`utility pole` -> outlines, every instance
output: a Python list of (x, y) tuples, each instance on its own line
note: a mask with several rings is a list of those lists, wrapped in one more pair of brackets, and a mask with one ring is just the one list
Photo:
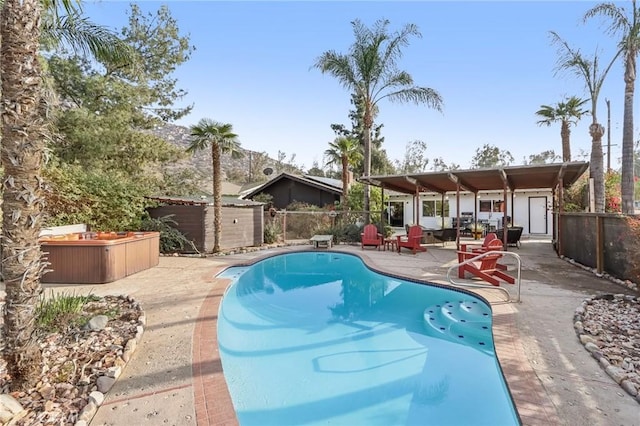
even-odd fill
[(611, 122), (610, 115), (611, 117), (610, 104), (610, 100), (605, 98), (605, 100), (607, 107), (608, 114), (607, 125), (607, 171), (610, 172), (611, 170)]

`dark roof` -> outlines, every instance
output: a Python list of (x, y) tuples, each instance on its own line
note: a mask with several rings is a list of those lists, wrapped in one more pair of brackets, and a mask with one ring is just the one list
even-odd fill
[(448, 171), (398, 175), (384, 175), (365, 177), (361, 177), (359, 181), (402, 193), (413, 194), (417, 192), (434, 192), (439, 193), (456, 192), (458, 182), (462, 190), (476, 193), (482, 190), (495, 190), (540, 189), (555, 188), (561, 180), (564, 187), (572, 185), (588, 168), (588, 162), (568, 162), (562, 163), (504, 167), (500, 168), (482, 169), (454, 170)]
[(304, 178), (322, 183), (322, 184), (330, 186), (335, 188), (341, 192), (342, 192), (342, 181), (338, 179), (309, 175), (304, 175)]
[[(193, 197), (156, 196), (149, 196), (148, 199), (171, 205), (213, 205), (213, 197), (209, 196)], [(234, 197), (222, 196), (221, 198), (223, 207), (241, 207), (262, 205), (265, 203), (255, 202), (251, 200), (246, 200)]]
[(252, 189), (248, 192), (241, 195), (244, 198), (249, 198), (258, 194), (268, 187), (281, 180), (287, 179), (299, 182), (315, 188), (321, 189), (328, 192), (340, 195), (342, 192), (341, 182), (337, 187), (334, 182), (340, 182), (334, 179), (324, 178), (306, 175), (304, 176), (281, 172), (280, 174), (259, 186)]

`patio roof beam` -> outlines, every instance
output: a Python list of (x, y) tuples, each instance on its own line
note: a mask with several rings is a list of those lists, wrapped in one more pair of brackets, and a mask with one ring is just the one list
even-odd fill
[(407, 175), (403, 176), (406, 181), (411, 184), (415, 186), (419, 186), (418, 185), (417, 179), (414, 178)]
[(468, 191), (476, 194), (479, 190), (468, 182), (463, 179), (459, 176), (452, 173), (448, 173), (448, 178), (458, 186), (466, 191)]
[(565, 172), (566, 172), (566, 163), (563, 163), (560, 167), (557, 174), (556, 178), (551, 187), (554, 188), (559, 184), (561, 184), (563, 180)]
[(395, 185), (386, 181), (385, 182), (370, 178), (362, 177), (357, 179), (358, 182), (364, 183), (394, 191), (407, 194), (414, 194), (414, 188), (412, 187), (408, 188), (400, 186)]
[(503, 183), (505, 191), (510, 190), (512, 190), (513, 186), (514, 185), (510, 182), (509, 178), (503, 168), (501, 168), (497, 170), (497, 171)]
[(381, 186), (382, 187), (388, 190), (390, 190), (406, 194), (410, 194), (410, 195), (414, 194), (415, 191), (413, 187), (408, 187), (400, 186), (393, 184), (384, 182)]
[(424, 189), (435, 192), (441, 194), (445, 194), (447, 191), (439, 187), (423, 181), (421, 180), (416, 179), (416, 184), (423, 188)]

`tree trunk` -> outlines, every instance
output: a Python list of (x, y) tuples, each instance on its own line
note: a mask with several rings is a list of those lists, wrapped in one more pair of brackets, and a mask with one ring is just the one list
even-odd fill
[(216, 253), (220, 251), (221, 221), (221, 210), (222, 206), (221, 199), (221, 175), (220, 171), (221, 165), (221, 150), (219, 142), (212, 142), (212, 152), (213, 174), (213, 191), (214, 225), (214, 243), (213, 252)]
[[(363, 130), (364, 160), (364, 175), (369, 177), (371, 173), (371, 130), (373, 121), (372, 114), (373, 106), (368, 98), (364, 99), (365, 104)], [(364, 190), (364, 204), (365, 216), (364, 218), (365, 224), (371, 223), (370, 216), (370, 185), (366, 182)]]
[(342, 200), (343, 206), (346, 205), (348, 192), (349, 188), (348, 187), (349, 183), (348, 176), (349, 171), (348, 168), (348, 159), (346, 155), (343, 155), (341, 159), (342, 165), (342, 183), (343, 189)]
[(562, 158), (563, 162), (570, 162), (571, 160), (570, 136), (570, 131), (569, 122), (564, 119), (561, 124), (561, 130), (562, 152)]
[(633, 129), (633, 109), (635, 78), (635, 53), (627, 54), (625, 65), (625, 73), (624, 77), (625, 83), (623, 125), (622, 156), (621, 179), (621, 206), (623, 214), (634, 214), (634, 152)]
[(4, 169), (2, 249), (2, 264), (6, 293), (4, 320), (4, 354), (14, 390), (25, 390), (36, 384), (41, 367), (41, 353), (34, 334), (35, 326), (35, 311), (41, 292), (40, 278), (45, 265), (42, 261), (38, 239), (42, 223), (43, 200), (41, 175), (46, 127), (41, 112), (41, 72), (39, 64), (40, 12), (41, 0), (5, 0), (0, 16), (0, 36), (2, 41), (0, 50), (2, 135), (1, 160)]
[(592, 138), (592, 147), (590, 161), (590, 176), (594, 181), (594, 192), (595, 212), (602, 213), (605, 211), (605, 196), (604, 173), (603, 161), (602, 142), (602, 137), (604, 134), (604, 127), (601, 125), (594, 121), (589, 128), (590, 134)]

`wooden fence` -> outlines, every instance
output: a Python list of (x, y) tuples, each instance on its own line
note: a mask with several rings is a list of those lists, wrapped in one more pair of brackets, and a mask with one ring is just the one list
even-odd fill
[(620, 279), (630, 280), (636, 283), (640, 282), (640, 216), (625, 216), (617, 214), (583, 213), (563, 213), (555, 218), (557, 224), (554, 239), (558, 254), (566, 256), (584, 265), (595, 269), (601, 273), (605, 272)]

